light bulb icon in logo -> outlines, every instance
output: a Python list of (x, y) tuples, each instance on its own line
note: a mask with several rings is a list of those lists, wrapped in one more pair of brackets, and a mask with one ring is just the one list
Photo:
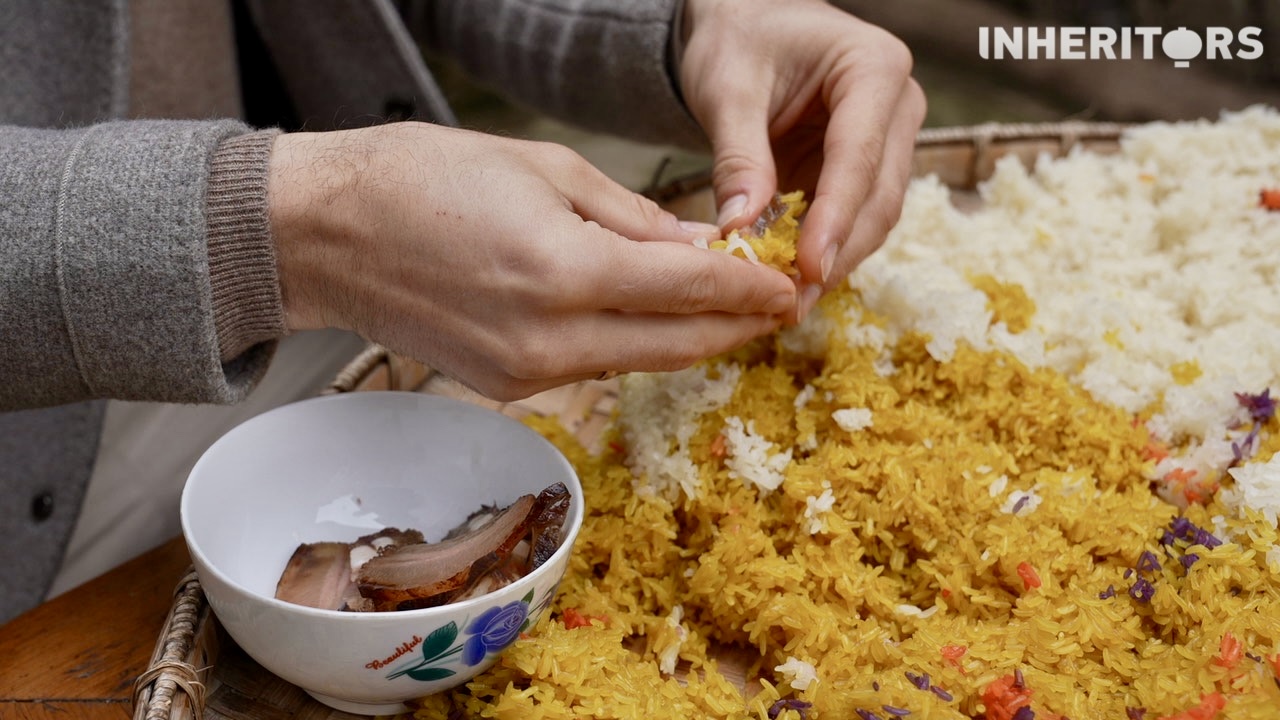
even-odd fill
[(1203, 48), (1203, 42), (1199, 34), (1184, 27), (1180, 27), (1176, 30), (1165, 34), (1161, 42), (1163, 53), (1174, 61), (1175, 68), (1189, 68), (1189, 61), (1197, 57)]

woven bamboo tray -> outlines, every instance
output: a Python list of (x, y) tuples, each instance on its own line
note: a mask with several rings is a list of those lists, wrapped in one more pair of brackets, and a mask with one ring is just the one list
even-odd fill
[[(217, 626), (193, 570), (179, 581), (172, 606), (148, 668), (135, 683), (134, 720), (174, 720), (196, 718), (211, 720), (263, 720), (281, 718), (352, 720), (360, 717), (330, 709), (256, 664)], [(1028, 165), (1039, 155), (1061, 156), (1078, 146), (1103, 154), (1117, 151), (1123, 124), (1073, 122), (1046, 124), (991, 124), (971, 127), (927, 129), (919, 134), (913, 162), (913, 176), (935, 175), (955, 191), (956, 204), (976, 203), (975, 186), (990, 176), (998, 160), (1012, 154)], [(616, 400), (617, 381), (581, 383), (554, 389), (515, 403), (500, 403), (487, 399), (426, 366), (371, 344), (339, 373), (323, 393), (401, 390), (438, 394), (469, 401), (519, 419), (528, 415), (555, 415), (589, 447), (609, 422)], [(708, 173), (664, 181), (659, 170), (646, 194), (683, 218), (709, 218), (715, 216)], [(731, 674), (731, 658), (721, 668)]]

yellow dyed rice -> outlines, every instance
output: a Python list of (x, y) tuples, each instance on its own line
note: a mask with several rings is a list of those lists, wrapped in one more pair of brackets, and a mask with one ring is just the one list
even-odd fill
[[(1201, 447), (1241, 438), (1248, 429), (1206, 390), (1249, 379), (1237, 392), (1274, 391), (1280, 364), (1259, 376), (1250, 356), (1237, 371), (1189, 332), (1182, 352), (1141, 354), (1158, 379), (1120, 365), (1139, 339), (1140, 327), (1084, 323), (1078, 340), (1048, 324), (1056, 296), (998, 259), (967, 262), (959, 249), (929, 250), (941, 220), (958, 221), (938, 202), (936, 182), (915, 183), (904, 220), (879, 261), (825, 298), (807, 323), (682, 373), (625, 377), (616, 421), (599, 452), (587, 450), (553, 419), (529, 421), (564, 451), (581, 475), (588, 513), (551, 615), (464, 690), (423, 699), (419, 718), (766, 718), (779, 698), (803, 700), (808, 718), (892, 717), (883, 706), (911, 711), (910, 718), (1009, 718), (986, 707), (983, 694), (996, 679), (1022, 673), (1036, 718), (1126, 718), (1128, 708), (1142, 708), (1147, 720), (1167, 717), (1280, 718), (1280, 573), (1276, 505), (1280, 492), (1280, 420), (1270, 418), (1241, 467), (1213, 473), (1223, 490), (1185, 508), (1168, 502), (1166, 463), (1151, 454), (1153, 437), (1169, 447), (1171, 459), (1206, 463)], [(1178, 153), (1231, 132), (1269, 137), (1271, 143), (1229, 159), (1242, 189), (1269, 175), (1280, 184), (1280, 117), (1255, 110), (1214, 125), (1158, 126), (1126, 139), (1125, 154), (1111, 161), (1078, 154), (1017, 178), (1028, 187), (988, 194), (985, 212), (1007, 218), (1034, 190), (1063, 205), (1061, 217), (1089, 215), (1063, 177), (1072, 162), (1113, 177), (1158, 135)], [(1215, 210), (1220, 251), (1230, 254), (1243, 226), (1277, 237), (1280, 218), (1244, 201)], [(1159, 539), (1179, 515), (1225, 541), (1214, 549), (1178, 543), (1167, 554)], [(1191, 413), (1166, 403), (1180, 388), (1201, 391), (1218, 420), (1197, 436)], [(1215, 662), (1227, 633), (1241, 642), (1244, 654), (1232, 668)], [(1179, 715), (1217, 692), (1226, 702), (1220, 714)], [(1102, 372), (1085, 372), (1103, 360), (1129, 388), (1110, 395)], [(565, 608), (605, 619), (572, 630), (560, 622)], [(748, 462), (779, 467), (780, 485), (770, 475), (733, 471)], [(1155, 587), (1148, 603), (1128, 594), (1139, 574)], [(769, 238), (794, 243), (796, 225), (773, 225)], [(953, 699), (923, 689), (907, 674), (924, 675)], [(1176, 196), (1178, 168), (1169, 165), (1160, 180)], [(1149, 550), (1162, 566), (1133, 575)], [(1152, 326), (1166, 310), (1154, 303), (1143, 310)], [(1055, 215), (1055, 236), (1069, 239), (1071, 229)], [(1011, 224), (1009, 232), (1036, 236), (1033, 225)], [(1201, 558), (1185, 571), (1178, 558), (1193, 551)], [(942, 652), (948, 646), (965, 649), (953, 663)], [(674, 656), (680, 661), (673, 675), (661, 667)], [(1234, 288), (1246, 306), (1253, 287)], [(801, 718), (797, 709), (781, 709), (778, 718)], [(1137, 407), (1116, 400), (1149, 397)]]
[(796, 255), (796, 237), (801, 219), (807, 207), (801, 191), (777, 195), (768, 207), (757, 225), (730, 232), (724, 239), (709, 242), (709, 249), (725, 252), (775, 268), (789, 275), (798, 276), (799, 272), (795, 265)]

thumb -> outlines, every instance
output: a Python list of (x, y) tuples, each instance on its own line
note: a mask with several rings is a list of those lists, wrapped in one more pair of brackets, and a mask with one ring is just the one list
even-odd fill
[(768, 130), (768, 99), (757, 92), (738, 94), (739, 101), (721, 102), (707, 124), (708, 134), (712, 142), (713, 162), (712, 180), (718, 213), (717, 224), (725, 231), (736, 229), (753, 222), (770, 202), (776, 191), (776, 172)]

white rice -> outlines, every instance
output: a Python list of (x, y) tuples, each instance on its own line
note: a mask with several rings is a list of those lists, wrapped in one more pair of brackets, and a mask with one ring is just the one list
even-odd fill
[(1044, 500), (1034, 489), (1026, 491), (1014, 489), (1000, 508), (1001, 512), (1021, 517), (1033, 513)]
[(696, 497), (700, 483), (698, 473), (689, 453), (689, 440), (696, 431), (698, 418), (729, 403), (741, 375), (741, 367), (735, 364), (723, 364), (713, 370), (719, 377), (712, 378), (707, 366), (696, 366), (680, 372), (660, 374), (638, 374), (629, 376), (620, 389), (620, 404), (629, 410), (618, 419), (628, 448), (627, 462), (635, 477), (637, 491), (644, 493), (681, 491), (691, 497)]
[(818, 682), (815, 668), (811, 663), (800, 660), (789, 655), (784, 663), (775, 667), (774, 670), (785, 678), (789, 683), (791, 687), (802, 692), (807, 690), (811, 684)]
[(727, 245), (723, 251), (732, 255), (736, 251), (741, 251), (744, 257), (752, 262), (759, 263), (759, 258), (756, 252), (746, 240), (742, 237), (738, 231), (732, 231), (726, 239)]
[(810, 384), (806, 384), (797, 395), (794, 401), (794, 407), (799, 410), (806, 406), (816, 393), (816, 388)]
[(731, 416), (726, 419), (723, 434), (727, 451), (726, 462), (730, 477), (742, 480), (755, 486), (765, 494), (780, 486), (784, 479), (784, 472), (792, 458), (792, 447), (777, 453), (772, 452), (775, 444), (755, 432), (753, 421), (743, 422), (739, 417)]
[(867, 408), (844, 408), (832, 412), (832, 418), (841, 429), (851, 433), (860, 431), (873, 425), (872, 411)]
[[(1147, 425), (1155, 439), (1189, 448), (1156, 467), (1157, 476), (1179, 467), (1203, 476), (1220, 474), (1230, 458), (1240, 411), (1234, 392), (1257, 393), (1280, 382), (1280, 214), (1259, 207), (1260, 190), (1280, 185), (1280, 113), (1257, 106), (1239, 113), (1225, 113), (1219, 123), (1149, 124), (1125, 134), (1120, 155), (1107, 157), (1077, 151), (1058, 161), (1043, 157), (1030, 172), (1012, 157), (1000, 161), (992, 178), (981, 189), (983, 209), (966, 215), (951, 204), (949, 190), (932, 177), (912, 183), (901, 219), (883, 249), (866, 260), (849, 279), (869, 309), (890, 319), (886, 331), (891, 341), (908, 327), (931, 334), (928, 350), (938, 360), (949, 359), (957, 343), (1009, 351), (1029, 366), (1053, 366), (1098, 398), (1135, 413), (1155, 406), (1159, 411)], [(1021, 286), (1037, 307), (1030, 330), (1013, 336), (1000, 324), (991, 325), (985, 295), (967, 282), (973, 275), (989, 275)], [(1280, 511), (1280, 477), (1247, 470), (1240, 488), (1227, 496), (1238, 508), (1253, 507), (1273, 520)], [(1202, 374), (1184, 386), (1176, 382), (1169, 368), (1193, 361)], [(865, 330), (850, 322), (843, 330), (847, 342), (863, 342)]]
[(999, 496), (1006, 490), (1009, 480), (1007, 475), (1002, 474), (994, 480), (988, 488), (990, 497), (994, 498)]
[(1221, 495), (1225, 504), (1240, 509), (1246, 507), (1256, 509), (1274, 526), (1280, 513), (1280, 453), (1272, 457), (1269, 462), (1248, 464), (1227, 470), (1235, 482), (1233, 487), (1225, 489)]
[(674, 641), (664, 647), (658, 652), (659, 668), (664, 675), (673, 675), (676, 669), (680, 650), (688, 637), (688, 631), (682, 624), (684, 610), (682, 605), (677, 603), (672, 609), (666, 620), (667, 625), (674, 630)]
[(823, 480), (822, 484), (823, 492), (817, 497), (810, 496), (806, 497), (806, 508), (804, 514), (807, 524), (807, 530), (811, 535), (823, 532), (827, 529), (827, 524), (824, 516), (833, 509), (836, 499), (833, 493), (830, 481)]

